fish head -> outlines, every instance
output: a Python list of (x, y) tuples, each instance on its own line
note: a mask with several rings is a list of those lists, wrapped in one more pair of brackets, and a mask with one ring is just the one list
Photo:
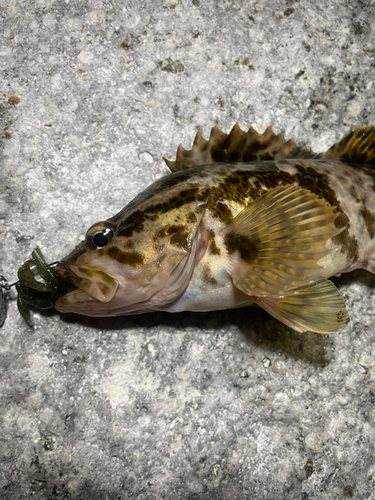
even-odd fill
[(56, 277), (68, 283), (67, 292), (56, 301), (55, 308), (60, 312), (71, 312), (91, 316), (112, 316), (157, 310), (162, 305), (177, 299), (187, 287), (197, 258), (197, 249), (202, 247), (200, 225), (204, 207), (196, 203), (194, 206), (157, 212), (150, 210), (134, 210), (126, 211), (111, 219), (93, 224), (87, 232), (85, 240), (80, 244), (52, 270)]

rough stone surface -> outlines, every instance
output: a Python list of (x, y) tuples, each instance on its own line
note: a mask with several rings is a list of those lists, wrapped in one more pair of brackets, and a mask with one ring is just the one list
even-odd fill
[[(201, 314), (154, 314), (108, 320), (62, 317), (53, 312), (34, 312), (35, 327), (30, 329), (18, 314), (13, 291), (7, 295), (8, 316), (0, 334), (0, 498), (5, 500), (40, 499), (93, 499), (242, 500), (374, 498), (375, 478), (375, 276), (359, 271), (336, 280), (347, 301), (352, 321), (343, 331), (330, 336), (314, 334), (298, 335), (256, 308)], [(263, 131), (268, 125), (321, 152), (355, 126), (375, 125), (375, 5), (373, 0), (292, 1), (232, 0), (82, 0), (12, 0), (0, 6), (0, 162), (0, 272), (11, 280), (37, 244), (51, 262), (66, 254), (81, 239), (89, 225), (117, 212), (143, 188), (168, 171), (161, 157), (173, 158), (180, 141), (188, 148), (199, 126), (206, 137), (214, 124), (227, 132), (235, 122)]]

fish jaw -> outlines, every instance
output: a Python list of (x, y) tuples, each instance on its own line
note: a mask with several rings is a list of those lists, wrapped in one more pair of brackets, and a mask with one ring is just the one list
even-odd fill
[(127, 273), (126, 267), (111, 259), (106, 255), (101, 256), (97, 253), (89, 250), (76, 252), (69, 255), (67, 260), (63, 260), (59, 268), (54, 270), (54, 274), (69, 281), (75, 288), (58, 299), (55, 305), (56, 310), (62, 313), (74, 313), (89, 316), (114, 316), (147, 312), (160, 309), (164, 304), (174, 301), (184, 292), (188, 285), (195, 265), (196, 249), (200, 241), (200, 234), (194, 241), (189, 252), (165, 252), (165, 257), (162, 264), (155, 262), (141, 266), (136, 273), (133, 269)]
[[(88, 316), (102, 316), (106, 317), (146, 312), (158, 309), (160, 305), (173, 300), (185, 290), (191, 277), (191, 259), (186, 255), (169, 274), (162, 272), (156, 273), (149, 282), (141, 279), (127, 280), (122, 279), (118, 280), (108, 277), (106, 282), (97, 283), (82, 279), (80, 286), (59, 298), (55, 305), (56, 310), (63, 313), (75, 313)], [(100, 295), (102, 288), (107, 286), (108, 280), (112, 281), (111, 294), (107, 294), (104, 299)]]
[[(119, 282), (114, 269), (108, 266), (95, 262), (90, 263), (90, 251), (80, 251), (69, 255), (67, 259), (62, 261), (53, 271), (54, 275), (61, 280), (63, 280), (72, 286), (67, 286), (68, 291), (56, 301), (55, 308), (60, 312), (75, 312), (81, 307), (87, 308), (94, 307), (100, 307), (111, 302), (116, 295), (119, 287)], [(73, 286), (76, 287), (72, 290), (68, 290)]]
[[(79, 280), (79, 286), (75, 289), (59, 298), (55, 306), (60, 312), (68, 312), (61, 310), (67, 308), (71, 309), (80, 305), (78, 305), (86, 302), (98, 304), (108, 304), (115, 296), (119, 286), (119, 281), (103, 271), (97, 270), (90, 270), (90, 279), (82, 277)], [(73, 272), (75, 271), (74, 265), (69, 269)], [(74, 304), (78, 304), (75, 307)]]

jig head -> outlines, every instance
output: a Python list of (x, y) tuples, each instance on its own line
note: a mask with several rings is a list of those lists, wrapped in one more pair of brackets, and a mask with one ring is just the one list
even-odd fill
[(56, 301), (63, 293), (63, 286), (59, 280), (52, 273), (51, 268), (62, 263), (58, 262), (47, 264), (38, 246), (32, 251), (32, 259), (27, 260), (18, 270), (18, 281), (14, 283), (10, 284), (6, 278), (0, 275), (0, 328), (4, 322), (6, 315), (6, 303), (3, 290), (8, 291), (14, 285), (18, 293), (17, 300), (18, 310), (29, 326), (33, 326), (30, 315), (30, 310), (29, 306), (34, 306), (40, 309), (48, 309), (53, 307)]

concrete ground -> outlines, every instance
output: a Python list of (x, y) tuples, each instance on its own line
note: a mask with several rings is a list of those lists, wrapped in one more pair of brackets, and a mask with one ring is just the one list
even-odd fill
[[(335, 280), (347, 303), (352, 322), (343, 330), (332, 335), (296, 334), (257, 308), (209, 313), (154, 314), (98, 320), (33, 311), (34, 329), (28, 328), (17, 311), (14, 292), (7, 294), (8, 317), (0, 333), (0, 498), (5, 500), (42, 499), (278, 500), (285, 499), (321, 500), (341, 498), (372, 499), (375, 486), (375, 277), (361, 270)], [(243, 129), (252, 125), (261, 132), (269, 125), (320, 153), (353, 128), (375, 124), (375, 5), (373, 0), (296, 0), (142, 0), (138, 1), (102, 0), (3, 0), (0, 5), (0, 162), (0, 273), (13, 280), (19, 267), (38, 244), (50, 262), (64, 256), (80, 240), (91, 223), (115, 214), (147, 185), (169, 172), (161, 156), (173, 159), (179, 142), (188, 148), (200, 126), (205, 137), (215, 124), (227, 133), (237, 120)]]

